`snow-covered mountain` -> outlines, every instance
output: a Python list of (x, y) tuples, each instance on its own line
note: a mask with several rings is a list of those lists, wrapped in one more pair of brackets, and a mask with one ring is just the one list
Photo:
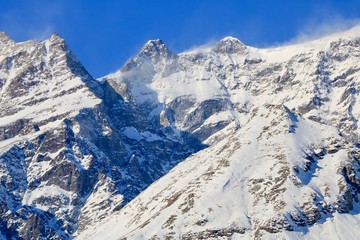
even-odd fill
[(185, 132), (160, 127), (150, 122), (137, 106), (128, 103), (106, 82), (101, 83), (93, 79), (67, 47), (65, 42), (56, 34), (41, 42), (30, 41), (17, 44), (4, 33), (0, 33), (0, 217), (0, 238), (11, 239), (69, 239), (75, 231), (81, 231), (84, 227), (92, 224), (110, 213), (119, 209), (136, 196), (150, 184), (166, 173), (175, 165), (204, 146), (200, 141)]
[(231, 37), (224, 38), (211, 47), (200, 48), (178, 54), (171, 52), (161, 40), (149, 41), (136, 56), (117, 72), (101, 78), (102, 82), (108, 82), (128, 103), (141, 109), (149, 121), (169, 129), (186, 132), (210, 147), (193, 154), (149, 187), (119, 211), (110, 215), (77, 235), (79, 239), (283, 239), (355, 239), (359, 237), (360, 215), (359, 195), (360, 191), (360, 151), (358, 122), (360, 115), (359, 91), (360, 87), (360, 26), (347, 31), (304, 43), (265, 49), (250, 47)]
[(16, 43), (4, 33), (0, 35), (0, 239), (69, 239), (75, 237), (79, 239), (279, 239), (356, 239), (360, 218), (359, 194), (360, 190), (360, 147), (358, 121), (360, 114), (359, 96), (360, 82), (360, 27), (305, 43), (265, 49), (251, 48), (235, 38), (227, 37), (210, 47), (199, 48), (177, 54), (173, 52), (160, 40), (148, 41), (136, 56), (129, 61), (118, 71), (95, 81), (57, 34), (44, 41)]

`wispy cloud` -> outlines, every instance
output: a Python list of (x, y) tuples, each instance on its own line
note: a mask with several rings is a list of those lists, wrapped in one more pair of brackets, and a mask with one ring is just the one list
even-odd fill
[(32, 39), (41, 40), (48, 37), (52, 33), (56, 30), (56, 23), (59, 18), (63, 16), (64, 8), (62, 4), (58, 2), (55, 3), (50, 1), (48, 2), (43, 1), (39, 1), (32, 4), (27, 4), (22, 6), (15, 7), (10, 9), (5, 12), (0, 12), (0, 31), (5, 31), (9, 33), (10, 37), (12, 37), (16, 40), (23, 40)]
[(317, 39), (326, 36), (336, 33), (345, 31), (355, 26), (360, 24), (360, 19), (348, 19), (341, 16), (335, 13), (329, 13), (326, 18), (320, 18), (314, 17), (307, 20), (304, 23), (300, 28), (296, 36), (284, 44), (293, 44), (300, 43)]
[[(350, 29), (355, 26), (360, 24), (360, 19), (352, 19), (346, 18), (334, 12), (327, 11), (323, 11), (323, 12), (303, 20), (302, 24), (299, 25), (297, 32), (293, 38), (291, 38), (284, 42), (280, 42), (269, 44), (261, 43), (262, 47), (269, 48), (302, 43), (314, 40), (326, 36), (336, 33), (343, 32)], [(192, 46), (183, 52), (199, 51), (207, 49), (214, 46), (220, 39), (213, 37), (208, 40), (203, 44)], [(255, 29), (254, 32), (260, 28), (257, 26), (251, 25)], [(228, 34), (229, 36), (232, 34)]]
[(219, 39), (211, 38), (209, 39), (202, 44), (198, 45), (194, 45), (187, 49), (182, 52), (184, 52), (199, 51), (207, 49), (213, 47), (215, 44)]

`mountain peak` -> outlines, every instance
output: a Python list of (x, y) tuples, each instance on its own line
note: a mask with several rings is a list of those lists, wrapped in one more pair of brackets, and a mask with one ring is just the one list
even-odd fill
[(145, 46), (150, 45), (165, 45), (165, 43), (160, 39), (156, 39), (152, 40), (149, 40), (145, 45)]
[(174, 55), (168, 48), (164, 42), (160, 39), (155, 39), (157, 40), (149, 40), (141, 49), (138, 55), (138, 57), (142, 57), (149, 58), (157, 59), (161, 57), (166, 59)]
[(49, 39), (51, 42), (64, 42), (64, 40), (59, 34), (55, 32), (55, 33), (52, 34)]
[(15, 44), (14, 40), (13, 40), (8, 36), (6, 32), (0, 32), (0, 44), (7, 44), (5, 45), (11, 44)]
[(239, 39), (236, 38), (231, 36), (226, 36), (228, 37), (225, 37), (219, 41), (229, 42), (233, 42), (242, 43)]
[(227, 37), (226, 37), (217, 42), (214, 48), (215, 53), (216, 52), (229, 54), (236, 53), (240, 53), (245, 51), (246, 47), (243, 42), (242, 42), (236, 38), (229, 36)]
[(152, 48), (163, 48), (161, 47), (167, 48), (166, 44), (160, 39), (156, 39), (154, 40), (149, 40), (145, 45), (144, 43), (143, 49)]

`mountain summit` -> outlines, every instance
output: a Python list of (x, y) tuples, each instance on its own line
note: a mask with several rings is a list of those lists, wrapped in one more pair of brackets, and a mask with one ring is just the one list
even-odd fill
[(246, 48), (246, 46), (239, 40), (235, 38), (228, 36), (230, 37), (226, 37), (215, 44), (214, 51), (218, 53), (229, 54), (233, 54), (237, 53), (240, 54), (245, 52)]
[(15, 43), (7, 34), (8, 33), (2, 32), (0, 32), (0, 44), (7, 45), (11, 45)]
[(142, 58), (140, 57), (157, 59), (161, 58), (165, 58), (165, 59), (172, 56), (173, 54), (174, 53), (170, 52), (168, 48), (162, 40), (158, 39), (156, 40), (151, 40), (146, 43), (141, 49), (137, 56), (140, 58)]

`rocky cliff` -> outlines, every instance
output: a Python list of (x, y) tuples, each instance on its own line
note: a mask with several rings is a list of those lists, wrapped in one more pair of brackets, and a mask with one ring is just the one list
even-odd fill
[(93, 79), (71, 52), (64, 41), (56, 33), (43, 42), (33, 42), (15, 43), (5, 33), (1, 33), (0, 78), (0, 183), (0, 231), (5, 238), (26, 239), (51, 238), (58, 239), (69, 239), (73, 233), (93, 224), (110, 213), (119, 209), (136, 196), (150, 184), (170, 170), (173, 166), (204, 146), (200, 141), (185, 132), (160, 127), (148, 120), (138, 107), (127, 102), (106, 82), (99, 82)]

